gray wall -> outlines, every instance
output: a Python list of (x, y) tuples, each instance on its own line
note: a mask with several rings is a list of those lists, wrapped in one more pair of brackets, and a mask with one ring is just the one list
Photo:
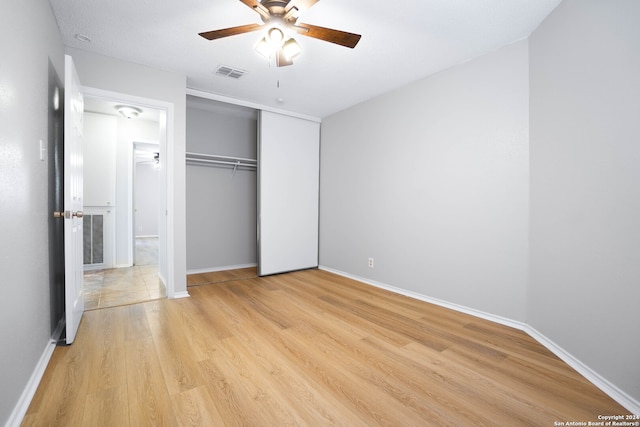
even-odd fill
[(528, 296), (528, 322), (536, 329), (640, 402), (640, 59), (640, 2), (634, 0), (614, 1), (570, 0), (562, 3), (537, 30), (530, 39), (531, 113), (531, 279)]
[(0, 426), (6, 423), (45, 349), (48, 345), (51, 330), (49, 298), (48, 223), (50, 216), (48, 209), (48, 153), (44, 153), (45, 162), (40, 160), (39, 140), (48, 143), (48, 60), (52, 61), (62, 81), (64, 75), (63, 44), (47, 0), (25, 0), (3, 5), (0, 15), (0, 264), (0, 275), (4, 297), (0, 299), (0, 413)]
[[(528, 44), (523, 41), (323, 119), (321, 146), (320, 265), (336, 270), (515, 320), (524, 321), (528, 246)], [(369, 256), (374, 258), (374, 269), (367, 266)]]
[[(256, 265), (256, 170), (237, 170), (234, 176), (230, 167), (188, 165), (186, 187), (187, 219), (187, 270), (192, 271), (218, 270), (233, 266)], [(257, 154), (257, 116), (255, 111), (235, 108), (227, 110), (217, 102), (191, 98), (187, 108), (187, 152), (231, 156), (255, 159)]]

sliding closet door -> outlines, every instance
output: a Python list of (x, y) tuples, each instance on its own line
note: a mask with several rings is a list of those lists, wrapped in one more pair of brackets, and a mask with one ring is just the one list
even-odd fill
[(258, 150), (258, 272), (260, 276), (315, 267), (318, 266), (319, 154), (319, 141), (320, 123), (269, 112), (262, 111), (260, 115)]

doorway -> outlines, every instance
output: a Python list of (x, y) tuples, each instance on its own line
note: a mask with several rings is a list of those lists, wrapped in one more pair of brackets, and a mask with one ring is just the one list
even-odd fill
[(160, 201), (158, 196), (161, 189), (159, 176), (160, 168), (160, 150), (158, 141), (133, 141), (133, 156), (134, 160), (133, 181), (133, 263), (138, 266), (158, 264), (158, 252)]
[[(91, 213), (85, 223), (85, 264), (84, 285), (85, 309), (89, 310), (147, 301), (167, 297), (166, 282), (161, 275), (161, 261), (167, 258), (160, 255), (166, 246), (161, 237), (163, 224), (160, 219), (161, 206), (166, 206), (166, 199), (160, 184), (162, 172), (160, 153), (166, 149), (163, 143), (166, 139), (166, 112), (156, 108), (117, 99), (87, 96), (85, 100), (85, 211)], [(138, 195), (153, 194), (157, 199), (152, 208), (155, 212), (147, 212), (147, 218), (153, 218), (153, 232), (145, 234), (144, 245), (139, 244), (137, 229), (143, 226), (148, 227), (148, 221), (137, 220)], [(136, 191), (136, 183), (144, 181), (144, 174), (138, 172), (150, 167), (155, 175), (155, 188)], [(153, 149), (150, 159), (139, 157)], [(143, 249), (145, 256), (136, 256), (137, 250)]]

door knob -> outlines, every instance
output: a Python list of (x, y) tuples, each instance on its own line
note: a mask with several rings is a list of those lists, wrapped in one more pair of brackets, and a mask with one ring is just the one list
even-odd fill
[(54, 211), (53, 214), (54, 218), (66, 218), (68, 219), (72, 217), (81, 218), (83, 218), (84, 214), (83, 211), (77, 211), (73, 212), (69, 211), (62, 211), (64, 212), (58, 211)]

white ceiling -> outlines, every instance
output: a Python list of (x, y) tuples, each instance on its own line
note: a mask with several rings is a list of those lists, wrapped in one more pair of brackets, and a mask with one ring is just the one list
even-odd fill
[[(299, 22), (361, 34), (362, 38), (354, 50), (300, 35), (294, 36), (304, 50), (289, 67), (275, 67), (253, 50), (262, 33), (256, 32), (210, 41), (198, 36), (199, 32), (261, 22), (259, 15), (238, 0), (50, 0), (65, 45), (161, 69), (186, 74), (189, 88), (301, 114), (322, 118), (373, 97), (527, 37), (562, 0), (321, 0), (301, 16)], [(244, 70), (246, 74), (239, 79), (217, 76), (214, 72), (220, 64)], [(77, 40), (76, 34), (86, 35), (91, 41)]]

